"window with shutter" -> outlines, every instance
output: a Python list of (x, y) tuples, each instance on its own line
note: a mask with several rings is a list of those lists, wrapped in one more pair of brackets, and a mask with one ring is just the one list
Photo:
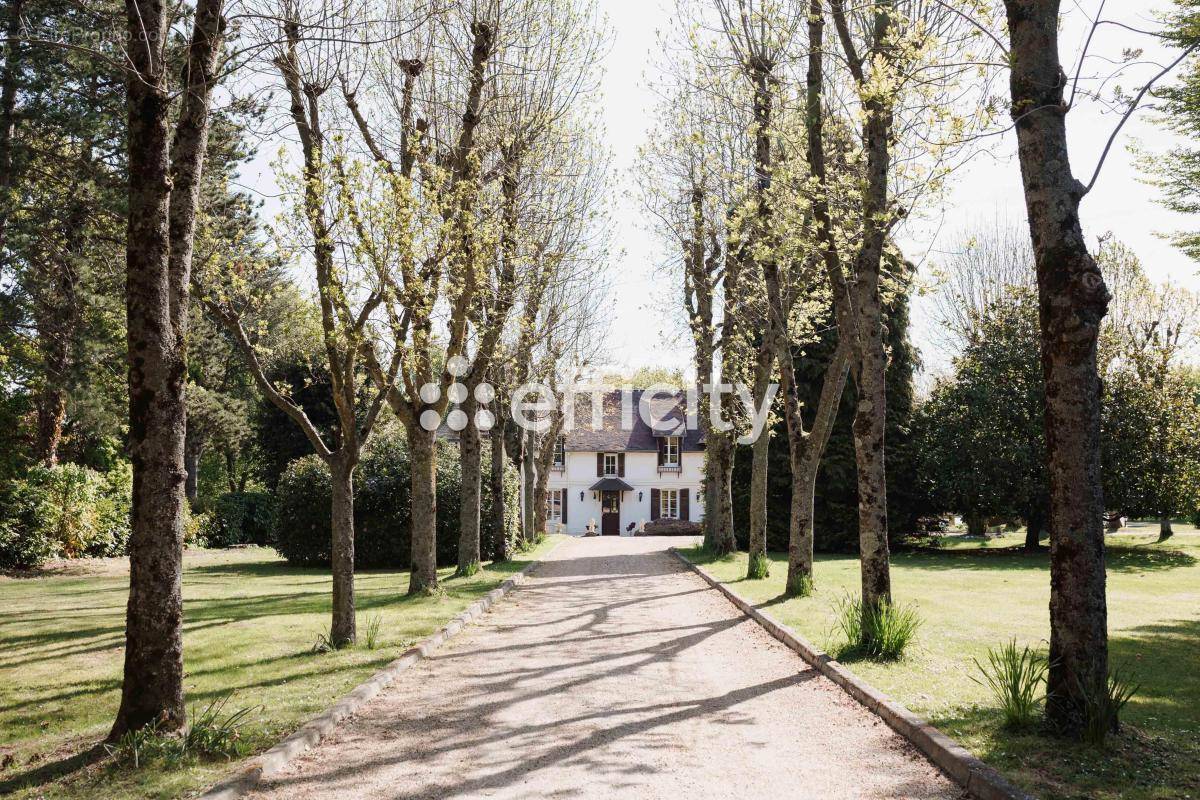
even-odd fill
[(605, 473), (604, 468), (605, 455), (602, 453), (597, 453), (597, 477), (603, 477)]
[(690, 521), (690, 490), (685, 488), (680, 491), (680, 519), (686, 521)]
[(620, 478), (625, 476), (625, 454), (620, 452), (617, 456), (617, 474)]
[(659, 518), (660, 504), (660, 491), (657, 489), (651, 489), (650, 498), (650, 517), (651, 521), (657, 520)]

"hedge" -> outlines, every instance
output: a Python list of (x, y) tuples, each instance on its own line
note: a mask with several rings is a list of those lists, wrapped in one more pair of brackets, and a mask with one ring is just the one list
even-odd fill
[[(369, 443), (355, 475), (355, 564), (357, 568), (409, 568), (411, 552), (411, 501), (408, 445), (401, 428), (392, 426), (378, 433)], [(331, 494), (328, 468), (316, 455), (292, 461), (281, 476), (277, 491), (277, 516), (271, 544), (290, 564), (302, 566), (326, 566), (330, 563), (331, 541)], [(440, 565), (456, 563), (458, 551), (461, 469), (457, 444), (439, 441), (437, 456), (437, 556)], [(518, 531), (517, 507), (519, 486), (516, 470), (510, 463), (506, 470), (507, 514), (506, 527), (510, 542), (515, 542)], [(481, 527), (482, 558), (491, 560), (494, 529), (485, 515), (491, 497), (487, 479), (491, 462), (484, 448), (482, 506), (485, 511)]]

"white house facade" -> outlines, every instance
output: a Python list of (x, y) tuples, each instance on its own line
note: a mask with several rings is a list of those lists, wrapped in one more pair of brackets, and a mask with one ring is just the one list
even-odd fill
[[(666, 425), (655, 431), (635, 412), (631, 426), (627, 414), (620, 413), (621, 393), (605, 394), (602, 424), (596, 429), (585, 423), (564, 432), (559, 439), (547, 483), (548, 529), (573, 534), (632, 535), (656, 520), (700, 521), (703, 514), (702, 482), (704, 453), (701, 431)], [(674, 419), (681, 424), (685, 416), (683, 395), (657, 398), (655, 419)], [(637, 409), (641, 391), (633, 389), (631, 403)], [(590, 414), (576, 415), (586, 423)]]

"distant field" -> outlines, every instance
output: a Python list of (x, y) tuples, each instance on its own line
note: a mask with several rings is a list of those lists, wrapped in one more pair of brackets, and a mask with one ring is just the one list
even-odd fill
[[(851, 663), (853, 671), (931, 721), (1019, 783), (1042, 798), (1095, 798), (1099, 800), (1161, 800), (1200, 796), (1200, 530), (1177, 524), (1174, 538), (1157, 544), (1157, 524), (1134, 525), (1108, 538), (1108, 601), (1112, 659), (1134, 671), (1142, 687), (1123, 715), (1130, 728), (1103, 752), (1034, 735), (1012, 736), (1001, 732), (987, 691), (970, 678), (978, 673), (972, 659), (983, 659), (988, 649), (1011, 638), (1045, 649), (1048, 643), (1049, 556), (1013, 551), (1024, 542), (1021, 531), (984, 541), (949, 535), (941, 552), (894, 554), (893, 585), (896, 601), (917, 606), (924, 621), (914, 653), (897, 664)], [(770, 579), (755, 582), (744, 580), (746, 554), (715, 561), (695, 548), (684, 553), (820, 647), (829, 647), (836, 599), (859, 590), (859, 565), (853, 556), (818, 556), (815, 572), (817, 591), (811, 598), (781, 600), (787, 556), (774, 554)]]

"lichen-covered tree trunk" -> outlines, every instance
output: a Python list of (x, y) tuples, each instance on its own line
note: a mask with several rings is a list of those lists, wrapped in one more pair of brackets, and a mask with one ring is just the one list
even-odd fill
[(183, 727), (186, 717), (183, 694), (181, 574), (183, 541), (186, 348), (190, 272), (196, 209), (207, 141), (209, 102), (223, 23), (220, 0), (201, 0), (197, 3), (187, 55), (184, 90), (172, 143), (168, 141), (171, 112), (164, 50), (171, 13), (161, 0), (126, 0), (127, 24), (131, 40), (127, 85), (129, 206), (126, 242), (126, 302), (130, 417), (129, 446), (133, 471), (130, 550), (130, 578), (122, 700), (109, 738), (154, 723), (167, 730)]
[(36, 396), (37, 434), (36, 455), (46, 467), (54, 467), (58, 462), (58, 452), (62, 439), (67, 409), (67, 393), (59, 385), (45, 386)]
[(331, 481), (332, 581), (332, 617), (330, 633), (331, 644), (337, 647), (353, 644), (356, 639), (354, 572), (354, 531), (353, 508), (354, 501), (353, 478), (356, 462), (346, 454), (342, 453), (329, 460)]
[(198, 499), (198, 474), (199, 466), (204, 447), (202, 441), (198, 441), (199, 437), (192, 436), (190, 430), (185, 436), (185, 496), (188, 502), (194, 505)]
[(1045, 427), (1050, 494), (1049, 516), (1051, 577), (1050, 620), (1051, 629), (1046, 714), (1051, 726), (1071, 736), (1083, 733), (1087, 695), (1104, 692), (1108, 657), (1102, 486), (1100, 476), (1100, 417), (1101, 387), (1097, 367), (1097, 338), (1110, 298), (1100, 271), (1088, 251), (1079, 219), (1079, 204), (1087, 189), (1072, 175), (1067, 144), (1064, 91), (1066, 79), (1058, 57), (1059, 2), (1055, 0), (1005, 0), (1012, 51), (1010, 85), (1022, 178), (1037, 272), (1042, 360), (1046, 397)]
[[(832, 431), (848, 375), (850, 347), (844, 340), (840, 340), (824, 376), (811, 430), (805, 435), (799, 391), (791, 363), (781, 363), (789, 440), (792, 492), (789, 526), (789, 559), (785, 592), (790, 595), (804, 594), (812, 590), (815, 534), (815, 488), (820, 465)], [(781, 358), (791, 359), (790, 347), (781, 349)]]
[[(760, 568), (766, 556), (768, 478), (770, 437), (770, 424), (764, 426), (760, 436), (752, 445), (751, 483), (749, 517), (748, 560), (748, 574), (754, 577), (755, 568)], [(760, 408), (766, 397), (774, 363), (774, 343), (767, 338), (759, 346), (755, 363), (753, 395), (756, 408)]]
[(407, 427), (408, 432), (411, 466), (411, 493), (412, 499), (411, 528), (411, 569), (408, 593), (413, 594), (434, 592), (438, 587), (436, 541), (436, 433), (425, 430), (419, 422)]
[(864, 606), (891, 602), (890, 565), (887, 519), (885, 439), (886, 421), (886, 377), (887, 359), (877, 305), (872, 311), (863, 308), (864, 346), (858, 377), (858, 403), (853, 424), (859, 504), (861, 587)]
[(732, 476), (734, 463), (733, 444), (733, 436), (731, 432), (714, 434), (714, 440), (709, 446), (708, 456), (714, 460), (715, 494), (713, 500), (714, 526), (712, 536), (711, 548), (715, 553), (723, 555), (734, 552), (737, 548), (734, 530), (732, 488)]
[(504, 562), (511, 558), (507, 530), (507, 501), (505, 487), (505, 473), (507, 462), (504, 428), (504, 423), (498, 418), (490, 436), (491, 457), (490, 472), (491, 503), (489, 509), (489, 513), (495, 538), (492, 557), (494, 562)]
[(536, 492), (537, 474), (535, 453), (537, 448), (534, 432), (521, 430), (519, 434), (522, 442), (521, 460), (522, 476), (521, 488), (522, 496), (522, 538), (524, 542), (530, 543), (536, 540), (537, 534)]
[[(184, 365), (173, 337), (170, 304), (167, 298), (169, 242), (167, 221), (170, 196), (168, 145), (169, 100), (164, 79), (154, 77), (147, 62), (142, 71), (153, 83), (132, 75), (128, 82), (129, 190), (126, 287), (130, 448), (133, 476), (129, 549), (130, 575), (122, 700), (110, 739), (154, 723), (167, 730), (184, 726), (181, 590), (184, 486), (183, 449), (185, 428)], [(129, 15), (144, 14), (148, 29), (166, 36), (166, 14), (160, 3), (128, 1)], [(129, 48), (132, 57), (149, 62), (144, 46)]]
[(459, 541), (457, 575), (468, 576), (478, 571), (481, 559), (480, 523), (481, 519), (482, 457), (480, 434), (474, 423), (477, 404), (473, 396), (468, 396), (461, 409), (467, 414), (468, 424), (460, 434), (459, 444), (461, 465), (460, 535)]

